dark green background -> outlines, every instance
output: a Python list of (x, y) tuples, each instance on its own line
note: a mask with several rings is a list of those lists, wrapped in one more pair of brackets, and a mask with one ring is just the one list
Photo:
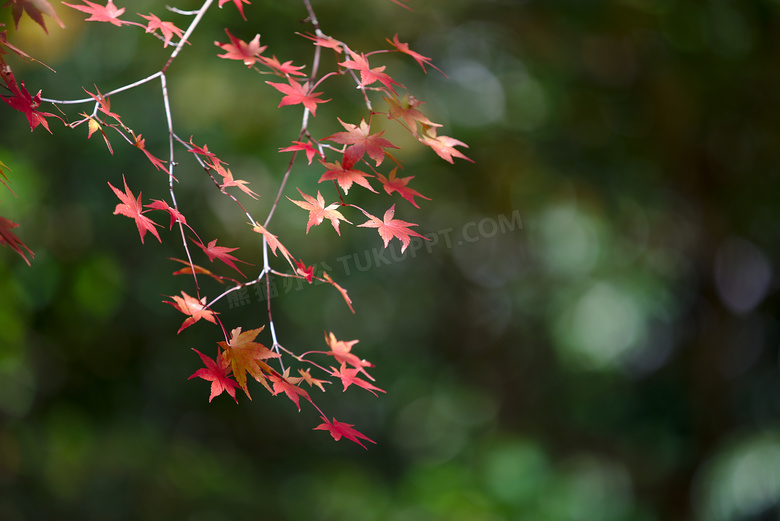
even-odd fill
[[(778, 2), (771, 0), (478, 1), (412, 0), (413, 13), (384, 0), (313, 2), (324, 31), (364, 52), (385, 47), (395, 33), (449, 74), (423, 73), (412, 60), (395, 54), (372, 58), (423, 102), (426, 114), (471, 147), (453, 167), (387, 125), (415, 188), (431, 198), (417, 210), (400, 198), (349, 192), (374, 215), (396, 202), (396, 216), (441, 239), (385, 266), (371, 260), (381, 241), (374, 231), (343, 225), (340, 239), (327, 222), (305, 234), (306, 213), (284, 199), (271, 227), (305, 261), (327, 266), (354, 299), (355, 316), (327, 286), (281, 287), (272, 307), (281, 344), (297, 351), (324, 349), (323, 329), (358, 342), (356, 352), (375, 363), (379, 398), (360, 390), (312, 392), (326, 412), (378, 441), (367, 450), (312, 429), (320, 420), (307, 404), (299, 414), (285, 397), (272, 398), (255, 384), (252, 401), (221, 396), (208, 405), (208, 383), (186, 378), (201, 365), (191, 347), (213, 355), (219, 331), (201, 323), (175, 335), (183, 316), (161, 301), (193, 286), (166, 257), (182, 255), (176, 233), (162, 230), (162, 246), (149, 236), (141, 246), (133, 221), (111, 214), (117, 201), (106, 183), (127, 183), (146, 200), (167, 197), (166, 178), (115, 134), (112, 158), (97, 135), (87, 142), (85, 128), (30, 132), (23, 115), (0, 106), (0, 154), (17, 197), (0, 190), (0, 214), (22, 224), (17, 233), (36, 253), (31, 268), (6, 247), (0, 254), (0, 519), (215, 520), (235, 519), (461, 521), (570, 520), (778, 520), (780, 488), (777, 265), (780, 252), (778, 46)], [(258, 220), (267, 213), (289, 156), (276, 152), (297, 136), (300, 107), (275, 108), (281, 95), (239, 63), (218, 59), (214, 40), (225, 41), (224, 26), (247, 42), (259, 31), (268, 54), (303, 65), (311, 59), (302, 3), (253, 1), (243, 22), (232, 4), (211, 11), (168, 73), (176, 132), (218, 153), (262, 198), (242, 200)], [(50, 36), (28, 22), (15, 33), (8, 8), (0, 11), (12, 41), (58, 71), (7, 58), (30, 91), (61, 100), (84, 96), (82, 87), (105, 92), (158, 71), (170, 52), (138, 28), (82, 23), (84, 15), (53, 1), (68, 29), (49, 22)], [(206, 240), (217, 239), (259, 268), (260, 245), (241, 214), (179, 149), (180, 207)], [(112, 98), (112, 108), (165, 159), (165, 131), (159, 85), (155, 83)], [(320, 138), (340, 130), (335, 116), (356, 124), (366, 111), (345, 76), (329, 80), (311, 131)], [(267, 323), (264, 307), (250, 290), (248, 304), (218, 309), (227, 327), (255, 328)], [(335, 199), (333, 188), (315, 183), (323, 170), (299, 160), (285, 195), (295, 196), (294, 186)], [(123, 17), (151, 11), (184, 27), (184, 17), (165, 14), (162, 2), (137, 1)], [(331, 53), (325, 52), (322, 71), (335, 67)], [(71, 120), (85, 107), (63, 107)]]

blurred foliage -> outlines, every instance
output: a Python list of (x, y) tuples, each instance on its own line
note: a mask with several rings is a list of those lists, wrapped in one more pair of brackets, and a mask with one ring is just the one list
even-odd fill
[[(176, 238), (140, 245), (132, 222), (110, 215), (116, 202), (105, 182), (119, 185), (123, 172), (146, 198), (165, 198), (167, 184), (138, 151), (115, 142), (113, 158), (97, 136), (87, 143), (84, 129), (29, 132), (24, 116), (0, 106), (0, 154), (16, 197), (0, 192), (0, 214), (20, 223), (19, 236), (37, 253), (31, 268), (6, 248), (0, 251), (0, 519), (163, 520), (289, 519), (382, 521), (769, 520), (780, 516), (780, 399), (777, 267), (780, 256), (778, 46), (780, 4), (774, 0), (547, 0), (411, 0), (412, 13), (388, 1), (313, 2), (324, 30), (364, 52), (382, 47), (395, 32), (448, 74), (422, 73), (413, 61), (387, 54), (388, 72), (425, 103), (426, 114), (471, 147), (465, 152), (477, 162), (448, 166), (426, 148), (407, 143), (399, 155), (420, 191), (433, 199), (418, 211), (399, 199), (397, 217), (418, 224), (436, 239), (383, 254), (376, 233), (346, 226), (339, 241), (325, 225), (304, 235), (305, 213), (285, 203), (273, 217), (277, 233), (309, 262), (330, 268), (355, 301), (354, 317), (331, 288), (279, 283), (273, 305), (280, 342), (296, 350), (323, 349), (322, 329), (359, 341), (357, 353), (374, 362), (382, 395), (326, 393), (317, 403), (379, 442), (368, 451), (310, 430), (318, 420), (309, 407), (298, 415), (288, 401), (258, 393), (238, 406), (223, 396), (208, 404), (206, 383), (185, 380), (200, 364), (191, 347), (207, 352), (212, 338), (193, 327), (175, 336), (182, 316), (160, 302), (190, 282), (175, 277)], [(263, 197), (249, 208), (257, 216), (267, 211), (289, 156), (278, 153), (297, 133), (299, 108), (276, 108), (278, 94), (239, 64), (215, 58), (226, 27), (247, 41), (257, 33), (281, 61), (310, 62), (311, 44), (292, 33), (309, 31), (302, 3), (253, 1), (243, 22), (231, 4), (210, 13), (168, 73), (177, 130), (214, 150)], [(68, 30), (52, 26), (48, 36), (29, 22), (13, 31), (9, 9), (0, 10), (11, 41), (58, 71), (14, 61), (29, 90), (60, 99), (79, 97), (95, 83), (103, 92), (154, 73), (170, 53), (136, 28), (84, 23), (82, 14), (57, 5)], [(180, 153), (179, 193), (184, 213), (212, 238), (237, 247), (243, 259), (260, 263), (257, 239), (227, 199), (205, 188), (198, 166)], [(112, 98), (112, 106), (154, 151), (164, 150), (165, 130), (159, 86), (153, 84)], [(364, 109), (345, 78), (335, 78), (311, 130), (320, 136), (340, 130), (334, 116), (357, 123)], [(265, 306), (251, 290), (221, 311), (231, 327), (255, 328), (265, 323)], [(313, 191), (321, 170), (298, 165), (292, 185)], [(127, 11), (163, 15), (161, 2), (139, 0)]]

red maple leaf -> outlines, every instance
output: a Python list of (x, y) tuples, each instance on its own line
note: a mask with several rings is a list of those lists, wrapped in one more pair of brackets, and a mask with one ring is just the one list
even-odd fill
[(361, 443), (360, 439), (376, 444), (375, 442), (363, 434), (353, 428), (355, 425), (338, 422), (334, 417), (331, 423), (325, 416), (321, 416), (321, 419), (325, 422), (312, 429), (315, 430), (326, 430), (330, 432), (335, 441), (339, 441), (343, 437), (352, 441), (367, 449), (365, 445)]
[(319, 92), (311, 92), (309, 81), (301, 85), (292, 78), (288, 78), (289, 85), (279, 83), (265, 82), (285, 94), (278, 106), (279, 107), (287, 105), (303, 104), (315, 117), (316, 114), (317, 103), (324, 103), (331, 100), (324, 100), (317, 98), (323, 93)]
[(145, 207), (156, 210), (161, 210), (165, 211), (169, 213), (171, 219), (170, 224), (170, 230), (172, 227), (176, 222), (180, 222), (186, 225), (186, 220), (184, 215), (174, 208), (169, 206), (167, 202), (153, 199), (152, 203), (144, 205)]
[(397, 192), (404, 198), (416, 207), (419, 208), (418, 204), (415, 202), (414, 197), (419, 197), (430, 201), (431, 199), (408, 187), (408, 183), (415, 177), (411, 176), (403, 178), (397, 178), (396, 175), (397, 168), (394, 168), (387, 178), (381, 174), (377, 174), (377, 177), (383, 185), (385, 190), (388, 195)]
[(434, 152), (449, 163), (454, 164), (453, 157), (458, 157), (474, 163), (475, 162), (454, 148), (456, 146), (462, 146), (468, 148), (468, 145), (454, 138), (447, 136), (436, 136), (436, 129), (429, 129), (427, 133), (423, 138), (419, 139), (420, 142), (432, 148)]
[(370, 220), (358, 226), (362, 227), (377, 228), (380, 236), (384, 242), (384, 246), (387, 247), (390, 240), (395, 237), (402, 242), (401, 252), (404, 252), (410, 242), (410, 236), (416, 236), (427, 240), (427, 238), (412, 230), (407, 229), (411, 226), (416, 226), (416, 224), (407, 222), (393, 218), (394, 214), (395, 204), (385, 212), (382, 221), (375, 216), (365, 213)]
[(144, 242), (144, 236), (147, 231), (151, 232), (161, 243), (161, 240), (157, 231), (154, 227), (159, 226), (150, 219), (142, 214), (141, 194), (140, 191), (137, 200), (130, 190), (123, 174), (123, 179), (125, 190), (124, 194), (116, 188), (109, 182), (108, 185), (122, 202), (117, 205), (113, 213), (126, 216), (135, 220), (140, 236), (142, 243)]
[(343, 158), (342, 163), (345, 169), (351, 169), (366, 153), (376, 162), (376, 166), (379, 166), (383, 160), (385, 155), (384, 148), (399, 148), (386, 139), (381, 137), (384, 133), (384, 131), (374, 134), (370, 134), (370, 128), (363, 118), (359, 126), (342, 122), (339, 117), (339, 121), (346, 130), (346, 132), (339, 132), (323, 139), (333, 141), (337, 143), (348, 145)]
[(309, 219), (307, 225), (306, 234), (311, 226), (315, 226), (321, 224), (325, 218), (329, 219), (335, 230), (340, 236), (339, 225), (339, 220), (343, 220), (351, 224), (338, 210), (334, 210), (339, 206), (339, 203), (332, 203), (326, 207), (324, 200), (319, 191), (316, 199), (304, 193), (298, 188), (299, 193), (304, 197), (305, 201), (298, 201), (287, 198), (296, 205), (309, 211)]
[(0, 217), (0, 244), (10, 247), (12, 249), (22, 257), (29, 266), (30, 262), (26, 255), (25, 250), (31, 257), (35, 254), (10, 230), (19, 226), (20, 225), (1, 216)]
[(224, 29), (232, 43), (222, 43), (215, 41), (215, 45), (227, 52), (223, 55), (219, 55), (220, 58), (226, 59), (241, 60), (249, 68), (260, 59), (260, 55), (268, 46), (260, 46), (260, 36), (258, 33), (251, 42), (247, 44), (246, 42), (233, 36), (228, 29)]
[(296, 261), (296, 273), (300, 276), (304, 278), (308, 283), (312, 283), (314, 275), (313, 274), (314, 266), (308, 266), (301, 261)]
[(206, 307), (206, 297), (204, 296), (199, 300), (189, 295), (182, 291), (182, 297), (176, 296), (171, 296), (174, 302), (166, 301), (163, 302), (169, 304), (182, 313), (190, 316), (183, 323), (177, 333), (178, 334), (186, 328), (203, 319), (216, 325), (215, 314), (218, 314)]
[(166, 171), (164, 163), (166, 162), (158, 158), (151, 154), (145, 147), (145, 140), (142, 136), (142, 134), (138, 134), (135, 138), (133, 145), (143, 151), (144, 153), (156, 169), (162, 171)]
[(215, 169), (217, 165), (224, 163), (215, 154), (208, 150), (208, 145), (206, 144), (202, 147), (198, 146), (193, 143), (193, 136), (192, 135), (189, 143), (186, 143), (191, 146), (187, 150), (197, 155), (204, 155), (210, 160), (212, 164), (211, 166)]
[(308, 34), (296, 33), (302, 36), (313, 41), (314, 41), (315, 45), (328, 48), (332, 48), (336, 53), (341, 54), (343, 51), (342, 44), (343, 43), (329, 36), (317, 36)]
[(352, 368), (347, 367), (343, 362), (339, 370), (337, 370), (331, 367), (332, 375), (341, 378), (345, 392), (349, 386), (353, 384), (357, 385), (367, 390), (376, 396), (375, 390), (384, 393), (385, 391), (362, 379), (357, 376), (360, 369)]
[(300, 412), (300, 407), (299, 398), (302, 397), (311, 402), (308, 392), (295, 384), (301, 380), (301, 377), (289, 377), (289, 366), (285, 371), (283, 375), (273, 374), (269, 375), (269, 378), (273, 384), (273, 394), (274, 396), (282, 392), (294, 403)]
[(229, 248), (220, 246), (216, 246), (217, 238), (208, 243), (208, 246), (204, 246), (201, 242), (194, 240), (192, 241), (202, 249), (212, 263), (216, 259), (218, 259), (234, 269), (243, 275), (244, 275), (236, 266), (233, 261), (241, 262), (246, 264), (250, 264), (240, 260), (230, 254), (230, 252), (237, 250), (239, 248)]
[(220, 185), (221, 192), (225, 193), (225, 188), (232, 186), (236, 186), (252, 198), (257, 199), (259, 196), (246, 186), (249, 182), (239, 179), (234, 179), (232, 172), (228, 169), (224, 168), (220, 163), (211, 165), (216, 172), (223, 177), (223, 181)]
[(211, 390), (209, 402), (215, 397), (220, 395), (224, 390), (237, 402), (235, 388), (239, 386), (234, 380), (229, 377), (230, 370), (228, 364), (224, 361), (221, 351), (217, 356), (216, 362), (195, 349), (193, 349), (200, 357), (206, 367), (198, 370), (187, 379), (198, 377), (211, 382)]
[(393, 85), (404, 86), (391, 78), (390, 76), (383, 72), (386, 67), (382, 66), (371, 69), (367, 57), (363, 54), (357, 54), (349, 49), (350, 59), (338, 64), (347, 68), (359, 71), (361, 79), (358, 87), (364, 87), (372, 84), (378, 81), (395, 93)]
[(11, 93), (11, 97), (0, 96), (1, 99), (14, 109), (24, 113), (32, 130), (41, 125), (51, 133), (46, 117), (55, 117), (62, 121), (62, 119), (54, 114), (40, 111), (38, 109), (41, 103), (41, 90), (35, 96), (31, 96), (25, 87), (24, 81), (18, 84), (9, 66), (0, 68), (0, 77), (5, 82), (6, 86)]
[(229, 1), (232, 1), (236, 6), (240, 13), (242, 17), (246, 20), (246, 18), (243, 11), (243, 4), (251, 5), (249, 4), (251, 3), (247, 0), (219, 0), (219, 1), (218, 5), (221, 9), (223, 5)]
[(323, 272), (323, 277), (326, 282), (334, 286), (341, 294), (353, 314), (356, 313), (352, 306), (352, 302), (348, 295), (348, 291), (334, 281), (327, 272)]
[(98, 107), (100, 111), (107, 116), (113, 118), (118, 122), (122, 121), (121, 120), (120, 116), (110, 110), (111, 104), (109, 98), (105, 97), (100, 93), (99, 89), (95, 86), (97, 94), (94, 94), (84, 89), (86, 93), (92, 97), (98, 103)]
[(305, 151), (309, 166), (310, 166), (315, 155), (320, 155), (318, 156), (323, 157), (319, 150), (315, 149), (310, 140), (305, 143), (298, 141), (293, 141), (294, 145), (281, 149), (280, 148), (280, 152), (288, 152)]
[(48, 34), (43, 17), (44, 14), (53, 18), (59, 24), (61, 28), (65, 28), (64, 24), (58, 16), (56, 12), (47, 0), (11, 0), (2, 7), (13, 4), (12, 10), (15, 26), (18, 31), (19, 22), (23, 12), (26, 12), (31, 19), (42, 27), (44, 31)]
[(345, 169), (341, 163), (329, 163), (322, 161), (321, 162), (328, 170), (323, 174), (319, 180), (320, 183), (325, 181), (332, 180), (336, 180), (346, 195), (350, 187), (352, 186), (353, 182), (375, 193), (376, 192), (365, 177), (374, 177), (369, 174), (355, 169)]
[(266, 379), (265, 374), (276, 374), (274, 370), (263, 361), (270, 358), (280, 358), (279, 354), (272, 351), (261, 344), (254, 341), (258, 334), (262, 331), (263, 327), (253, 330), (242, 332), (240, 327), (231, 330), (231, 337), (228, 342), (221, 342), (217, 344), (225, 350), (223, 354), (224, 360), (231, 366), (234, 378), (247, 395), (251, 399), (246, 382), (247, 373), (253, 377), (266, 388), (269, 392), (273, 393)]
[(183, 31), (177, 27), (172, 22), (164, 21), (152, 13), (148, 16), (139, 14), (141, 17), (148, 20), (149, 22), (145, 30), (146, 33), (152, 33), (159, 29), (164, 40), (164, 46), (166, 48), (175, 34), (180, 40), (183, 36)]
[(305, 67), (303, 66), (293, 66), (291, 60), (281, 64), (274, 54), (273, 58), (260, 57), (260, 61), (267, 66), (280, 74), (287, 76), (291, 75), (302, 76), (306, 76), (306, 74), (300, 71)]
[(331, 349), (326, 354), (334, 357), (339, 364), (348, 364), (363, 373), (367, 377), (372, 380), (374, 379), (365, 371), (365, 367), (374, 367), (371, 363), (366, 360), (358, 358), (354, 353), (351, 353), (351, 349), (359, 340), (345, 341), (338, 340), (331, 331), (325, 338), (326, 342)]
[(87, 6), (74, 5), (64, 2), (62, 4), (92, 15), (85, 21), (97, 21), (108, 22), (116, 26), (120, 26), (129, 22), (118, 19), (124, 12), (126, 8), (121, 8), (117, 9), (112, 0), (108, 0), (108, 1), (105, 7), (87, 0), (82, 0)]
[(431, 58), (426, 57), (410, 49), (408, 43), (403, 43), (398, 40), (398, 34), (396, 33), (393, 38), (393, 40), (385, 39), (394, 46), (399, 51), (412, 57), (422, 68), (427, 75), (427, 71), (425, 68), (426, 64), (442, 73), (446, 78), (446, 74), (437, 67), (431, 63)]

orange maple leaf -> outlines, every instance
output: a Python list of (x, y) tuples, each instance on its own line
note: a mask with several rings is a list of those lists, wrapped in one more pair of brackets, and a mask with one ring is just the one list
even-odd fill
[(432, 148), (434, 152), (446, 161), (453, 164), (453, 157), (458, 157), (464, 159), (473, 163), (474, 161), (466, 156), (462, 153), (454, 148), (456, 146), (462, 146), (468, 148), (468, 145), (454, 138), (447, 136), (437, 136), (434, 128), (428, 130), (427, 135), (419, 139), (420, 142)]
[(401, 252), (403, 253), (410, 243), (410, 236), (414, 236), (429, 240), (414, 230), (407, 229), (411, 226), (416, 226), (416, 224), (407, 222), (393, 218), (395, 209), (395, 204), (385, 212), (382, 220), (370, 214), (364, 212), (370, 220), (357, 226), (360, 227), (377, 228), (380, 236), (384, 242), (384, 246), (387, 247), (389, 242), (392, 238), (396, 238), (401, 241), (402, 245)]
[(279, 358), (280, 354), (274, 352), (261, 344), (254, 341), (258, 334), (262, 331), (264, 327), (243, 332), (240, 327), (231, 330), (231, 337), (228, 342), (221, 342), (217, 344), (225, 350), (223, 354), (224, 360), (231, 366), (234, 378), (247, 395), (251, 399), (246, 382), (247, 373), (253, 377), (273, 394), (272, 390), (267, 381), (265, 374), (276, 374), (274, 370), (263, 361), (270, 358)]
[(398, 34), (396, 33), (393, 38), (393, 40), (385, 39), (390, 43), (399, 51), (410, 56), (419, 64), (427, 75), (427, 71), (424, 66), (427, 65), (437, 70), (447, 78), (446, 74), (437, 67), (431, 63), (431, 59), (411, 50), (408, 43), (403, 43), (398, 40)]
[(215, 312), (206, 307), (206, 296), (202, 297), (200, 300), (187, 294), (182, 290), (182, 297), (176, 296), (171, 296), (174, 302), (166, 301), (163, 302), (169, 304), (182, 313), (190, 316), (182, 324), (177, 333), (178, 334), (186, 328), (203, 319), (216, 325)]
[(243, 275), (244, 275), (237, 267), (233, 261), (241, 262), (247, 264), (251, 264), (236, 258), (229, 253), (236, 250), (239, 248), (232, 248), (217, 246), (216, 243), (218, 239), (211, 240), (207, 246), (196, 240), (192, 241), (201, 248), (212, 263), (217, 258)]
[(287, 198), (296, 205), (309, 211), (309, 219), (307, 225), (306, 234), (312, 226), (321, 224), (325, 218), (329, 219), (335, 230), (340, 236), (339, 225), (339, 220), (343, 220), (351, 224), (339, 211), (335, 210), (339, 205), (339, 203), (332, 203), (326, 207), (324, 200), (319, 191), (316, 199), (304, 193), (298, 188), (299, 193), (304, 197), (305, 201), (298, 201)]

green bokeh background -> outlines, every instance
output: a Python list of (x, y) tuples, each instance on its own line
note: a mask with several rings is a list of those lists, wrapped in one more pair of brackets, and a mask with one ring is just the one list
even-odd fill
[[(354, 191), (349, 193), (378, 216), (394, 201), (400, 217), (438, 240), (413, 244), (403, 257), (395, 244), (383, 263), (375, 231), (343, 225), (340, 239), (326, 223), (305, 234), (306, 213), (283, 199), (272, 228), (296, 254), (330, 271), (350, 291), (357, 313), (352, 316), (338, 294), (326, 286), (278, 285), (272, 308), (281, 344), (297, 351), (324, 349), (323, 329), (358, 342), (357, 353), (375, 363), (379, 398), (359, 390), (313, 392), (320, 407), (379, 442), (367, 450), (312, 429), (319, 421), (315, 411), (254, 387), (253, 401), (222, 396), (207, 404), (208, 383), (186, 378), (201, 366), (191, 347), (212, 354), (219, 331), (203, 323), (175, 335), (183, 316), (161, 301), (193, 286), (167, 257), (182, 257), (176, 233), (162, 230), (163, 245), (148, 236), (142, 247), (132, 221), (112, 214), (122, 175), (145, 200), (167, 198), (167, 181), (140, 153), (113, 134), (113, 158), (97, 135), (86, 142), (86, 128), (30, 131), (24, 116), (0, 105), (0, 154), (16, 196), (0, 189), (0, 214), (21, 224), (17, 234), (36, 252), (31, 268), (7, 248), (0, 250), (0, 520), (46, 519), (219, 521), (233, 519), (376, 521), (777, 520), (780, 513), (780, 400), (778, 307), (780, 104), (777, 65), (780, 61), (780, 3), (774, 0), (573, 0), (523, 1), (411, 0), (412, 13), (386, 0), (312, 2), (324, 31), (365, 52), (384, 47), (395, 32), (448, 74), (423, 73), (411, 59), (382, 54), (388, 73), (408, 87), (446, 134), (465, 141), (474, 164), (459, 160), (452, 167), (386, 124), (416, 189), (432, 198), (415, 209), (404, 200)], [(262, 197), (241, 199), (258, 219), (267, 212), (290, 155), (276, 152), (297, 136), (300, 107), (275, 108), (281, 95), (240, 63), (218, 59), (214, 40), (225, 41), (224, 27), (247, 42), (257, 33), (279, 59), (309, 64), (312, 43), (293, 34), (310, 30), (302, 3), (254, 0), (242, 21), (232, 4), (212, 9), (168, 73), (175, 130), (214, 151)], [(29, 90), (58, 100), (84, 97), (82, 87), (105, 92), (158, 71), (170, 52), (137, 28), (83, 22), (82, 14), (53, 1), (68, 29), (49, 22), (49, 36), (29, 22), (14, 31), (9, 8), (0, 11), (12, 42), (58, 71), (7, 58)], [(232, 247), (257, 270), (261, 248), (244, 217), (180, 148), (177, 191), (182, 209), (204, 238)], [(166, 132), (158, 83), (112, 97), (112, 107), (158, 157), (166, 157)], [(335, 118), (357, 123), (366, 110), (345, 76), (329, 81), (311, 131), (319, 137), (341, 130)], [(224, 302), (220, 315), (228, 327), (256, 328), (268, 323), (264, 305), (252, 289), (244, 302)], [(286, 196), (332, 190), (316, 182), (323, 170), (299, 160)], [(124, 18), (151, 11), (184, 27), (186, 17), (165, 13), (163, 3), (136, 0)], [(61, 106), (71, 120), (85, 107)], [(323, 71), (336, 63), (326, 51)]]

